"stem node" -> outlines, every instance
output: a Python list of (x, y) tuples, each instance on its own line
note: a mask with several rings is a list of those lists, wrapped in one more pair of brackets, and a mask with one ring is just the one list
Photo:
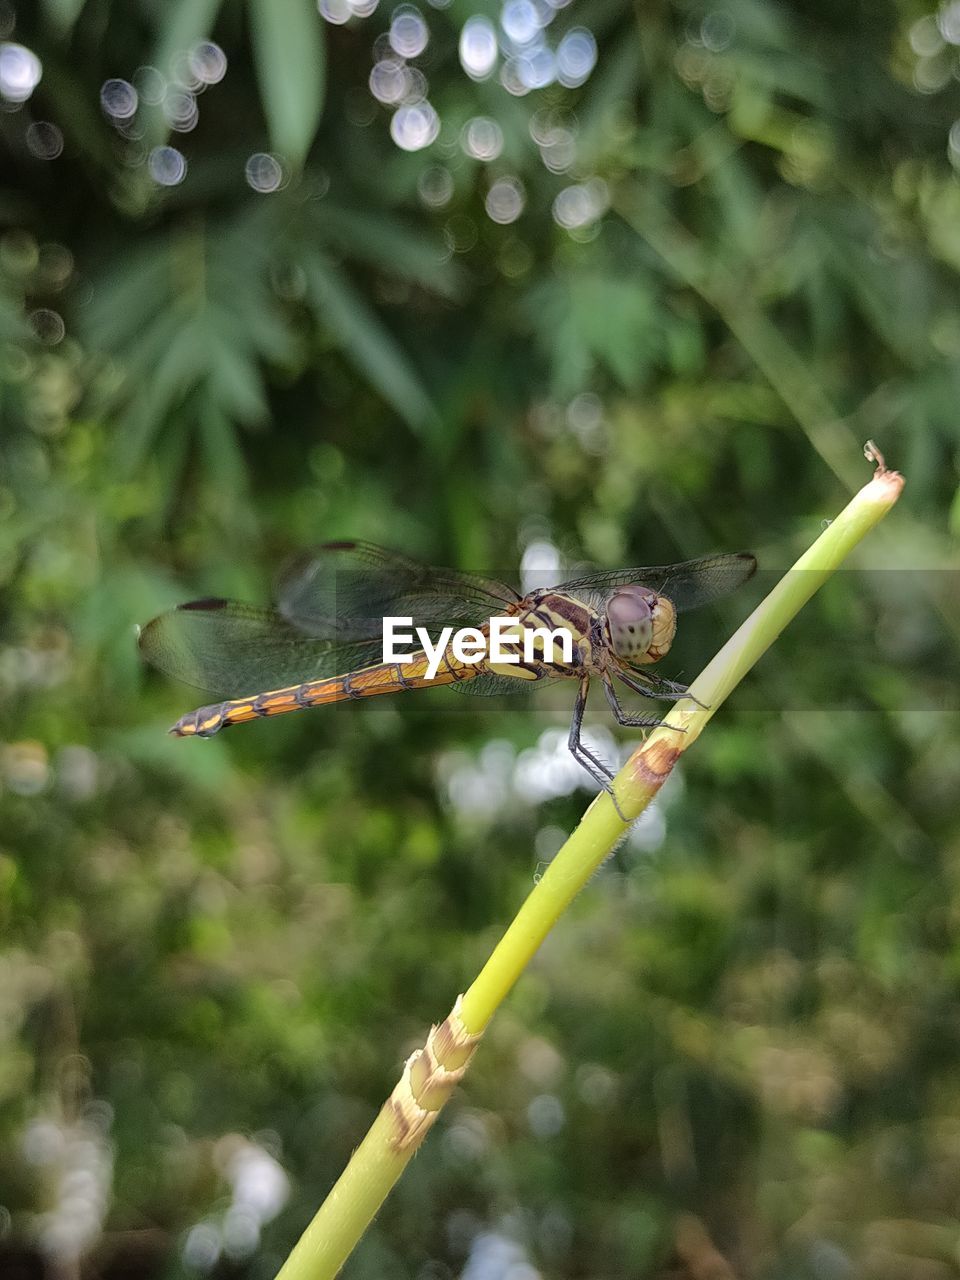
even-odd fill
[(392, 1148), (400, 1154), (418, 1146), (430, 1128), (455, 1087), (463, 1077), (482, 1034), (468, 1032), (460, 1016), (462, 996), (458, 996), (452, 1011), (442, 1023), (432, 1027), (423, 1047), (416, 1050), (406, 1061), (402, 1075), (385, 1106), (393, 1121)]

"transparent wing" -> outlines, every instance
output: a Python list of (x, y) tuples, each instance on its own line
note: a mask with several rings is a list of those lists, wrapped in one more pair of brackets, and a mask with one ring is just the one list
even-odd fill
[(492, 673), (483, 673), (470, 680), (464, 680), (448, 685), (450, 689), (462, 694), (482, 696), (506, 696), (513, 697), (532, 689), (537, 690), (560, 682), (561, 677), (546, 677), (536, 681), (519, 679)]
[(381, 661), (384, 616), (413, 617), (413, 627), (466, 626), (505, 612), (520, 598), (511, 588), (491, 580), (451, 570), (433, 568), (365, 542), (328, 543), (298, 557), (286, 570), (277, 589), (277, 608), (262, 608), (220, 599), (201, 600), (180, 606), (154, 619), (141, 631), (139, 645), (147, 660), (166, 673), (185, 682), (224, 696), (240, 696), (352, 671)]
[(382, 634), (366, 641), (341, 643), (307, 636), (276, 611), (216, 598), (187, 603), (156, 617), (140, 631), (139, 646), (146, 659), (159, 670), (186, 683), (225, 697), (239, 697), (340, 674), (378, 663), (382, 656)]
[(755, 557), (748, 553), (735, 553), (708, 557), (667, 566), (639, 567), (613, 571), (602, 571), (563, 583), (555, 589), (597, 607), (602, 605), (610, 592), (629, 584), (637, 584), (648, 587), (671, 600), (679, 613), (697, 608), (735, 590), (752, 576), (758, 566)]
[(504, 612), (520, 598), (510, 587), (491, 579), (447, 569), (429, 567), (393, 552), (362, 541), (326, 543), (298, 557), (284, 572), (277, 591), (278, 610), (289, 623), (311, 636), (341, 641), (364, 640), (381, 635), (383, 616), (412, 617), (416, 626), (434, 627), (475, 625)]

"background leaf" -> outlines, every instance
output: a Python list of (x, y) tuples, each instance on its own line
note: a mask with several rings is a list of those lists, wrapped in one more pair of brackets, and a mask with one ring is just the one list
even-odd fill
[(302, 165), (316, 132), (323, 104), (325, 85), (325, 48), (323, 28), (315, 5), (309, 0), (250, 0), (250, 16), (254, 54), (262, 104), (267, 121), (272, 145), (284, 160), (296, 169)]
[(209, 36), (215, 25), (223, 0), (168, 0), (160, 11), (156, 45), (152, 63), (166, 76), (174, 73), (176, 59), (188, 54), (197, 42)]
[[(30, 97), (0, 115), (0, 1276), (187, 1279), (200, 1273), (268, 1280), (368, 1127), (408, 1050), (448, 1010), (593, 794), (566, 749), (573, 694), (563, 686), (500, 702), (429, 691), (265, 719), (205, 741), (174, 741), (167, 727), (204, 697), (141, 666), (135, 628), (182, 600), (219, 595), (266, 604), (288, 558), (321, 540), (359, 537), (511, 581), (747, 548), (773, 577), (865, 479), (862, 440), (874, 436), (908, 483), (892, 517), (782, 637), (578, 901), (492, 1025), (462, 1087), (349, 1266), (353, 1276), (759, 1277), (769, 1280), (947, 1280), (956, 1272), (960, 1039), (959, 599), (960, 55), (952, 5), (756, 0), (483, 7), (502, 47), (488, 80), (465, 74), (459, 44), (470, 9), (428, 5), (394, 12), (339, 0), (114, 2), (62, 3), (0, 5), (0, 38), (35, 52), (43, 72)], [(687, 680), (751, 608), (751, 584), (716, 607), (685, 615), (661, 673)], [(637, 744), (591, 692), (585, 723), (597, 753), (613, 763)], [(107, 78), (138, 87), (136, 114), (113, 119), (100, 99)], [(577, 70), (559, 48), (590, 54), (593, 72), (524, 92), (527, 80)], [(386, 31), (396, 16), (425, 48), (400, 62)], [(518, 50), (503, 28), (532, 13), (543, 26)]]
[(344, 275), (329, 259), (314, 252), (303, 259), (309, 294), (322, 322), (337, 343), (341, 344), (362, 371), (412, 427), (418, 429), (436, 420), (436, 411), (419, 377), (396, 341)]
[(43, 0), (43, 6), (47, 13), (50, 26), (61, 35), (68, 35), (79, 17), (85, 5), (85, 0)]

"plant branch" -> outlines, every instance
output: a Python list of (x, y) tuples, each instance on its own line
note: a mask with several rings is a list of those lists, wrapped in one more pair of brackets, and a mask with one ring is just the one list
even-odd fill
[(691, 747), (720, 706), (798, 612), (898, 499), (904, 481), (898, 473), (887, 470), (876, 447), (868, 443), (864, 454), (877, 464), (876, 472), (721, 649), (690, 687), (691, 698), (677, 703), (616, 776), (614, 786), (624, 822), (608, 794), (599, 794), (525, 902), (472, 985), (445, 1021), (432, 1029), (424, 1046), (410, 1057), (398, 1084), (339, 1179), (279, 1273), (278, 1280), (331, 1280), (346, 1260), (463, 1075), (484, 1030), (557, 920), (663, 785), (682, 753)]

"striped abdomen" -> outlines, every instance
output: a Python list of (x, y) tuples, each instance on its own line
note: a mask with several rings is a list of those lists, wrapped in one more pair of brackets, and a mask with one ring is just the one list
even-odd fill
[(474, 678), (482, 668), (457, 661), (448, 651), (442, 658), (440, 668), (432, 679), (427, 677), (428, 659), (422, 651), (406, 664), (391, 663), (374, 665), (348, 674), (303, 683), (279, 690), (205, 706), (182, 717), (169, 731), (175, 735), (209, 737), (226, 726), (255, 719), (337, 702), (448, 684)]

